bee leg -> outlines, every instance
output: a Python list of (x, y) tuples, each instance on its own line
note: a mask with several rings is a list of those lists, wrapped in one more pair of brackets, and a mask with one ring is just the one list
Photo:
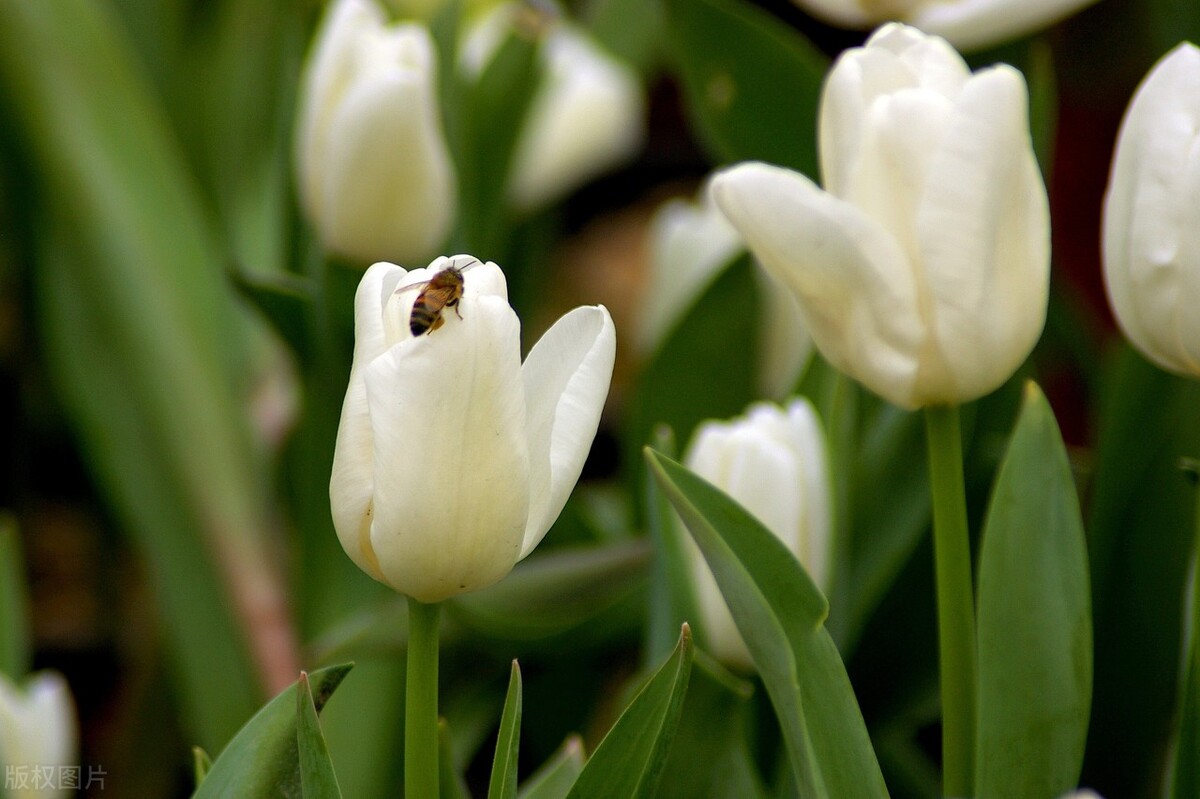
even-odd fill
[(457, 317), (461, 320), (463, 318), (459, 310), (459, 300), (456, 299), (451, 303), (448, 304), (453, 307)]
[(435, 331), (441, 327), (444, 323), (444, 317), (438, 316), (436, 320), (432, 324), (427, 332), (431, 333)]

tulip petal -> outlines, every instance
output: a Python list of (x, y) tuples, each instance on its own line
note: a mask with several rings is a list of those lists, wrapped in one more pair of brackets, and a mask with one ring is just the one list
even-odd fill
[(1095, 0), (955, 0), (955, 2), (941, 2), (925, 3), (908, 17), (907, 22), (922, 30), (943, 37), (962, 50), (972, 50), (1010, 40), (1045, 27), (1066, 17), (1095, 2)]
[(1049, 271), (1049, 209), (1045, 190), (1031, 147), (1027, 121), (1025, 83), (1019, 72), (1004, 65), (975, 74), (964, 88), (941, 142), (933, 151), (921, 190), (922, 199), (916, 210), (917, 239), (931, 301), (925, 305), (928, 327), (933, 333), (923, 378), (921, 404), (972, 400), (998, 387), (1026, 358), (1042, 332), (1048, 297)]
[(507, 303), (492, 295), (461, 302), (462, 320), (427, 335), (403, 340), (367, 367), (365, 380), (374, 442), (374, 485), (370, 542), (386, 582), (397, 590), (426, 603), (490, 585), (505, 576), (517, 560), (528, 513), (528, 452), (525, 433), (526, 415), (519, 359), (519, 322)]
[(1105, 201), (1104, 274), (1108, 293), (1121, 329), (1143, 353), (1165, 369), (1188, 374), (1200, 374), (1200, 338), (1194, 309), (1200, 301), (1196, 213), (1200, 163), (1200, 50), (1189, 44), (1182, 44), (1161, 60), (1138, 90), (1122, 124)]
[(42, 671), (30, 677), (20, 686), (13, 684), (0, 672), (0, 762), (9, 765), (42, 766), (48, 768), (70, 765), (77, 761), (77, 728), (71, 694), (65, 679), (58, 672)]
[(320, 181), (325, 171), (317, 166), (324, 158), (329, 149), (329, 127), (321, 124), (320, 117), (333, 107), (352, 79), (355, 67), (357, 44), (361, 38), (384, 24), (382, 10), (374, 3), (363, 0), (338, 0), (331, 4), (314, 38), (315, 45), (306, 65), (298, 100), (300, 105), (296, 141), (296, 171), (299, 178), (299, 191), (311, 218), (321, 218), (324, 214), (324, 191)]
[(337, 132), (324, 155), (327, 178), (321, 203), (325, 212), (317, 217), (325, 244), (341, 253), (365, 259), (386, 258), (408, 262), (426, 257), (447, 235), (456, 199), (450, 158), (442, 138), (440, 118), (434, 97), (435, 71), (433, 47), (428, 34), (418, 26), (406, 26), (374, 37), (375, 47), (385, 54), (365, 49), (360, 55), (370, 70), (354, 82), (333, 112), (327, 127)]
[(382, 261), (369, 268), (360, 282), (355, 296), (355, 350), (348, 387), (342, 410), (333, 460), (330, 489), (334, 526), (342, 546), (355, 564), (379, 581), (383, 579), (368, 545), (374, 464), (371, 426), (364, 375), (365, 367), (387, 350), (383, 310), (394, 290), (406, 276), (405, 269)]
[(912, 408), (913, 383), (925, 335), (918, 313), (912, 266), (896, 241), (882, 226), (851, 205), (816, 187), (802, 174), (760, 163), (747, 163), (723, 171), (714, 179), (712, 193), (721, 209), (742, 234), (760, 262), (797, 296), (815, 343), (829, 361), (897, 405)]
[(533, 347), (521, 369), (528, 415), (530, 479), (530, 509), (521, 552), (522, 559), (540, 542), (561, 511), (578, 479), (595, 436), (609, 387), (615, 359), (615, 328), (608, 312), (603, 306), (578, 307), (560, 318)]

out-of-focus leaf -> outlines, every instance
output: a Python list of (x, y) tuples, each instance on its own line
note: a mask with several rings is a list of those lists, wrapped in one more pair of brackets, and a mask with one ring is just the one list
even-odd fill
[(21, 546), (15, 520), (9, 514), (0, 514), (0, 672), (14, 682), (24, 677), (31, 665), (28, 620), (28, 603)]
[(645, 541), (630, 541), (614, 545), (562, 548), (529, 558), (518, 565), (506, 579), (487, 589), (455, 598), (447, 603), (448, 618), (469, 630), (492, 639), (534, 642), (585, 626), (609, 609), (643, 589), (650, 553)]
[(439, 799), (469, 799), (469, 794), (461, 774), (455, 764), (453, 753), (453, 747), (449, 724), (444, 718), (439, 720), (438, 728), (439, 744), (438, 760), (439, 776)]
[(303, 796), (307, 799), (338, 799), (342, 796), (321, 728), (307, 673), (303, 672), (297, 684), (296, 723), (296, 737), (298, 752), (298, 765)]
[(211, 758), (205, 750), (198, 746), (193, 746), (193, 769), (195, 788), (198, 789), (213, 766)]
[(488, 799), (514, 799), (517, 795), (517, 765), (521, 720), (521, 675), (518, 663), (515, 659), (512, 664), (510, 680), (500, 723), (488, 792)]
[(1180, 714), (1179, 734), (1175, 745), (1175, 761), (1173, 765), (1171, 780), (1171, 796), (1175, 799), (1189, 799), (1200, 794), (1200, 695), (1200, 659), (1196, 652), (1197, 644), (1193, 643), (1193, 650), (1190, 654), (1187, 670), (1183, 701)]
[(1075, 788), (1083, 760), (1092, 683), (1090, 593), (1083, 525), (1070, 467), (1053, 413), (1037, 385), (1028, 383), (1023, 408), (996, 482), (982, 540), (978, 584), (979, 705), (975, 789), (979, 797), (1059, 796)]
[(640, 371), (623, 435), (626, 451), (625, 473), (631, 478), (642, 473), (643, 463), (637, 454), (651, 439), (652, 431), (661, 424), (673, 430), (680, 445), (685, 445), (697, 425), (707, 418), (727, 418), (742, 412), (756, 398), (755, 367), (757, 356), (758, 297), (750, 255), (744, 255), (717, 277)]
[(545, 763), (525, 783), (518, 794), (518, 799), (565, 799), (585, 765), (582, 740), (576, 735), (571, 735), (563, 744), (559, 751)]
[(514, 151), (528, 111), (541, 81), (540, 50), (542, 32), (535, 17), (540, 12), (529, 6), (529, 14), (516, 15), (523, 28), (509, 30), (477, 81), (467, 83), (456, 95), (462, 99), (455, 124), (457, 132), (451, 139), (459, 178), (459, 225), (452, 249), (474, 253), (485, 259), (502, 259), (500, 250), (512, 221), (506, 211), (505, 194)]
[(652, 471), (703, 552), (758, 669), (778, 718), (801, 796), (888, 796), (851, 686), (837, 649), (824, 627), (829, 605), (787, 547), (733, 500), (679, 464), (649, 450), (646, 455)]
[(287, 273), (277, 273), (268, 275), (252, 274), (235, 269), (230, 275), (233, 286), (263, 314), (293, 353), (302, 363), (313, 356), (311, 323), (314, 311), (313, 291), (311, 282), (304, 278)]
[[(233, 614), (234, 607), (261, 618), (286, 618), (283, 607), (258, 604), (280, 601), (261, 537), (265, 482), (255, 461), (237, 387), (245, 351), (244, 330), (224, 279), (221, 257), (188, 172), (107, 5), (80, 0), (51, 3), (11, 0), (0, 11), (0, 113), (25, 150), (36, 183), (41, 237), (34, 280), (48, 362), (91, 464), (117, 513), (146, 556), (163, 615), (163, 625), (189, 733), (204, 746), (220, 746), (261, 702), (261, 685), (246, 648), (251, 639)], [(214, 675), (220, 675), (221, 691), (212, 691)]]
[[(662, 493), (652, 475), (646, 473), (645, 491), (649, 532), (653, 548), (652, 576), (648, 593), (648, 618), (643, 660), (647, 667), (664, 659), (670, 651), (675, 631), (685, 622), (695, 622), (698, 618), (690, 552), (686, 548), (685, 535), (669, 502)], [(674, 457), (674, 443), (668, 428), (662, 427), (655, 431), (655, 449)]]
[[(659, 55), (659, 47), (665, 24), (665, 14), (661, 0), (593, 0), (586, 8), (586, 22), (592, 35), (599, 43), (616, 56), (637, 68), (644, 73), (653, 66)], [(630, 24), (630, 20), (636, 20), (636, 24)]]
[(1194, 488), (1178, 466), (1180, 458), (1200, 454), (1200, 384), (1163, 373), (1126, 347), (1108, 372), (1098, 428), (1096, 467), (1087, 517), (1095, 649), (1093, 699), (1083, 781), (1104, 796), (1139, 797), (1161, 796), (1168, 747), (1178, 709), (1178, 674), (1182, 651), (1182, 618), (1195, 524)]
[(690, 118), (717, 162), (759, 160), (790, 167), (817, 179), (816, 114), (828, 60), (798, 33), (764, 11), (743, 0), (666, 0), (668, 43), (683, 85)]
[[(298, 682), (286, 689), (269, 702), (245, 724), (213, 763), (204, 781), (193, 795), (194, 799), (237, 796), (247, 799), (302, 795), (300, 752), (298, 746), (297, 693), (300, 689)], [(314, 671), (308, 676), (314, 709), (319, 713), (353, 665), (342, 664)]]
[(692, 666), (693, 652), (690, 630), (685, 623), (676, 649), (636, 695), (588, 760), (568, 795), (577, 799), (636, 799), (655, 795), (679, 721)]
[(764, 796), (764, 789), (755, 769), (754, 757), (750, 750), (750, 722), (753, 718), (749, 701), (753, 691), (750, 684), (729, 674), (717, 663), (698, 650), (678, 732), (667, 760), (666, 773), (671, 776), (660, 783), (657, 796), (663, 799), (693, 799), (697, 797), (737, 797), (741, 799), (753, 799)]
[[(354, 679), (338, 688), (338, 701), (321, 711), (321, 724), (329, 752), (338, 769), (338, 781), (344, 796), (356, 799), (394, 799), (397, 786), (403, 784), (403, 739), (404, 724), (403, 717), (406, 664), (402, 653), (390, 657), (358, 660), (354, 670)], [(339, 655), (356, 657), (361, 650), (351, 648)]]

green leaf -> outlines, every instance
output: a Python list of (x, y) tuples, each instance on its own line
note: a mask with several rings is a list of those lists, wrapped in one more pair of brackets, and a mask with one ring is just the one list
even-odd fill
[(657, 796), (661, 799), (691, 799), (702, 796), (753, 799), (765, 796), (750, 747), (750, 731), (754, 722), (751, 684), (730, 675), (717, 663), (698, 650), (678, 732), (668, 757), (666, 773), (672, 776), (660, 784)]
[(1083, 760), (1092, 686), (1092, 638), (1087, 555), (1082, 519), (1066, 451), (1050, 407), (1036, 385), (1029, 382), (1021, 414), (997, 478), (983, 534), (978, 583), (979, 706), (975, 786), (978, 797), (1058, 796), (1075, 789)]
[(253, 274), (234, 268), (229, 276), (236, 289), (267, 319), (295, 356), (302, 361), (313, 356), (311, 323), (314, 311), (313, 288), (310, 280), (289, 273)]
[(780, 540), (729, 497), (677, 463), (647, 449), (647, 462), (701, 549), (754, 660), (777, 715), (801, 796), (888, 796), (852, 688), (837, 650), (824, 625), (829, 605), (793, 555)]
[[(248, 799), (302, 795), (301, 755), (298, 740), (297, 694), (301, 690), (298, 682), (276, 696), (246, 723), (215, 761), (203, 782), (193, 795), (194, 799), (236, 796)], [(307, 680), (311, 687), (312, 705), (316, 712), (320, 711), (354, 664), (341, 664), (312, 672)]]
[(1174, 799), (1189, 799), (1200, 794), (1200, 694), (1200, 660), (1196, 651), (1197, 644), (1193, 642), (1193, 650), (1189, 657), (1183, 701), (1180, 713), (1180, 725), (1172, 773), (1170, 796)]
[(481, 591), (457, 597), (446, 603), (448, 618), (487, 639), (523, 642), (543, 648), (548, 640), (575, 630), (585, 635), (607, 611), (639, 593), (645, 584), (650, 551), (644, 541), (628, 541), (604, 546), (565, 547), (534, 556), (519, 564), (505, 580)]
[(692, 665), (693, 649), (690, 630), (685, 623), (676, 649), (636, 695), (591, 756), (568, 795), (580, 799), (608, 798), (617, 799), (634, 799), (654, 796), (679, 722)]
[(1093, 698), (1083, 781), (1105, 796), (1162, 796), (1165, 756), (1175, 729), (1181, 680), (1176, 679), (1183, 656), (1183, 616), (1195, 526), (1195, 488), (1178, 466), (1181, 457), (1195, 457), (1200, 450), (1200, 383), (1169, 375), (1149, 363), (1126, 346), (1106, 371), (1097, 436), (1096, 465), (1087, 517), (1095, 649)]
[(585, 762), (582, 740), (576, 735), (571, 735), (564, 742), (561, 748), (528, 779), (518, 794), (519, 799), (565, 799), (584, 768)]
[(457, 235), (465, 252), (472, 252), (485, 259), (501, 258), (500, 252), (512, 221), (506, 209), (506, 189), (515, 149), (530, 107), (542, 80), (540, 52), (542, 30), (519, 29), (514, 24), (476, 80), (455, 90), (461, 100), (453, 149), (458, 170), (460, 218)]
[(790, 167), (817, 179), (816, 119), (821, 88), (829, 60), (800, 35), (773, 16), (743, 0), (666, 0), (668, 41), (683, 86), (689, 116), (715, 160), (725, 162), (753, 159)]
[[(698, 618), (690, 552), (686, 548), (685, 535), (670, 504), (651, 474), (647, 473), (645, 479), (645, 490), (649, 535), (653, 545), (652, 577), (648, 594), (649, 620), (647, 624), (643, 661), (647, 668), (665, 658), (673, 645), (674, 633), (684, 622)], [(669, 428), (661, 427), (654, 434), (656, 449), (674, 454), (674, 443)]]
[(455, 763), (453, 743), (449, 725), (445, 718), (441, 718), (438, 725), (438, 739), (439, 795), (440, 799), (469, 799), (469, 795), (462, 776), (458, 770)]
[(7, 514), (0, 514), (0, 672), (14, 682), (23, 679), (31, 664), (28, 615), (29, 611), (21, 544), (15, 519)]
[(623, 435), (627, 452), (626, 473), (631, 479), (645, 468), (638, 454), (660, 425), (666, 425), (685, 445), (698, 423), (709, 418), (726, 418), (743, 412), (747, 404), (756, 399), (755, 378), (758, 332), (759, 300), (754, 277), (755, 266), (747, 254), (735, 261), (706, 289), (640, 372)]
[(488, 792), (488, 799), (515, 799), (517, 792), (517, 774), (522, 700), (521, 675), (518, 663), (515, 659), (512, 664), (510, 680), (500, 723)]
[[(35, 263), (31, 270), (48, 367), (91, 467), (116, 516), (145, 557), (162, 617), (164, 637), (188, 734), (207, 747), (221, 746), (262, 701), (261, 683), (246, 644), (253, 639), (235, 612), (274, 616), (275, 608), (249, 607), (247, 603), (276, 600), (263, 533), (267, 480), (256, 460), (242, 399), (230, 386), (245, 386), (246, 331), (221, 273), (222, 258), (187, 165), (107, 4), (78, 0), (48, 3), (19, 0), (5, 3), (0, 28), (0, 116), (15, 122), (10, 129), (37, 187)], [(220, 676), (221, 691), (212, 691), (214, 675)]]
[(320, 725), (307, 673), (302, 672), (298, 682), (296, 716), (296, 736), (299, 759), (299, 770), (303, 795), (307, 799), (340, 799), (341, 793)]
[(193, 754), (193, 772), (195, 784), (195, 788), (198, 789), (213, 766), (211, 758), (203, 748), (198, 746), (193, 746), (192, 750)]
[[(649, 71), (658, 59), (662, 33), (665, 27), (665, 14), (661, 0), (594, 0), (587, 7), (586, 22), (594, 39), (618, 58), (636, 67), (644, 74)], [(630, 24), (630, 20), (637, 20), (636, 24)]]

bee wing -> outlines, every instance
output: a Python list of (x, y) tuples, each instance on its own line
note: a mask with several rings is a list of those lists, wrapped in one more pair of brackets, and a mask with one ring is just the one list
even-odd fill
[(393, 294), (399, 294), (416, 289), (424, 289), (431, 282), (431, 278), (423, 280), (412, 282), (398, 287), (394, 290)]

